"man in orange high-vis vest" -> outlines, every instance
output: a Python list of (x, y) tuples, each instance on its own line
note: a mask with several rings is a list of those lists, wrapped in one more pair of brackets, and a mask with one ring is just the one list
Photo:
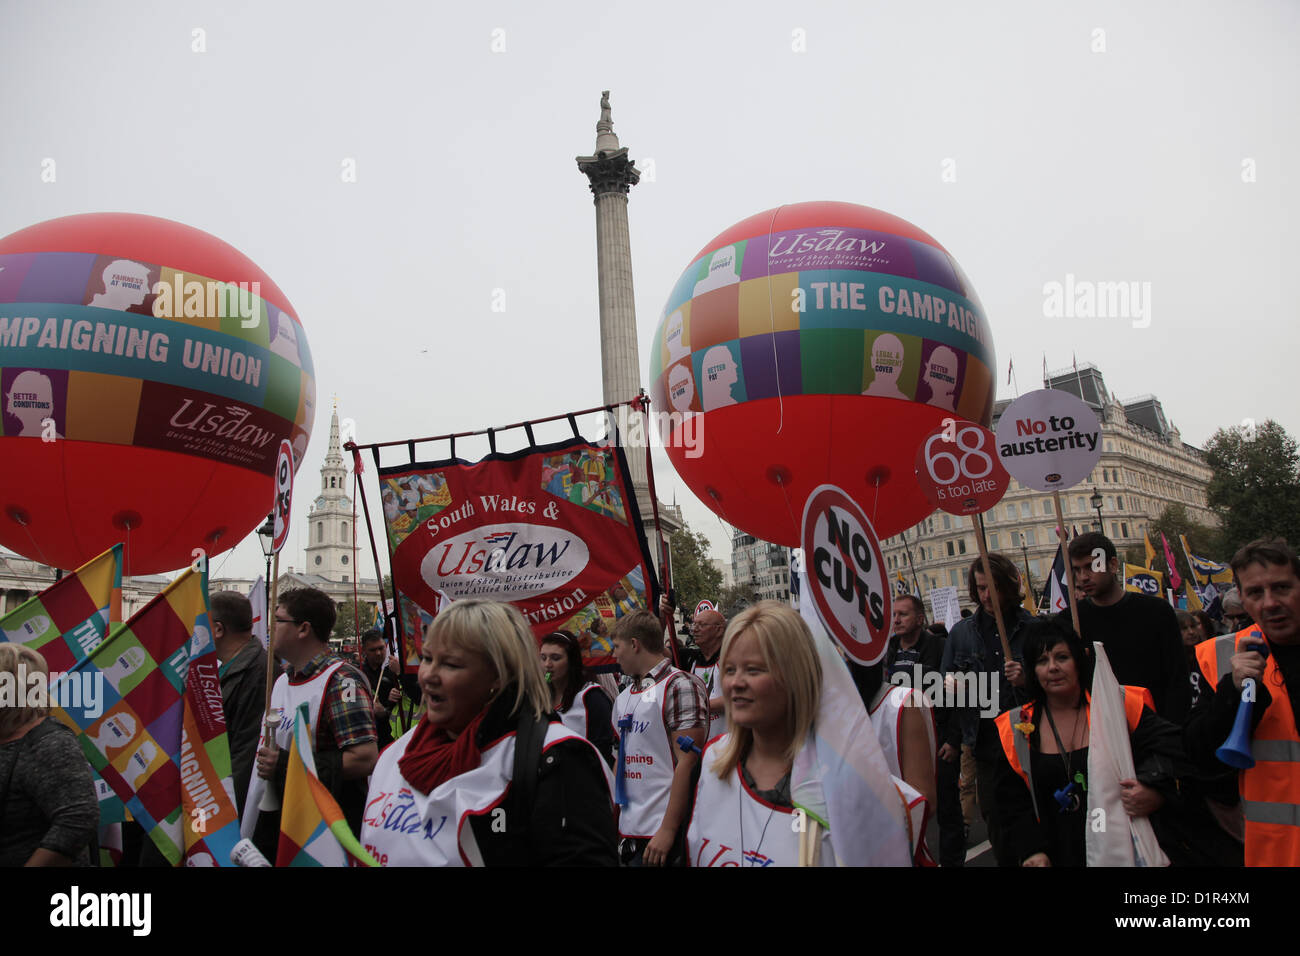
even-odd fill
[[(1255, 624), (1234, 634), (1235, 653), (1224, 663), (1211, 640), (1196, 647), (1203, 691), (1184, 732), (1188, 754), (1207, 770), (1222, 770), (1225, 766), (1214, 757), (1215, 751), (1230, 738), (1242, 697), (1242, 681), (1253, 678), (1256, 691), (1249, 725), (1250, 749), (1256, 765), (1238, 773), (1245, 823), (1245, 863), (1254, 866), (1300, 866), (1300, 730), (1295, 719), (1300, 710), (1300, 559), (1285, 541), (1258, 539), (1240, 549), (1231, 561), (1244, 608)], [(1252, 649), (1266, 643), (1267, 657)]]

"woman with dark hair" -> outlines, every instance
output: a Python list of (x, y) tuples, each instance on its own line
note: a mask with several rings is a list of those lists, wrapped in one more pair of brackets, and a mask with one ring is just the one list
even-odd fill
[[(1074, 630), (1057, 618), (1038, 618), (1026, 627), (1024, 639), (1025, 690), (1031, 702), (997, 717), (1003, 759), (999, 764), (995, 787), (1003, 832), (1021, 866), (1086, 866), (1087, 782), (1091, 691), (1094, 659)], [(1124, 807), (1131, 817), (1149, 816), (1176, 792), (1173, 761), (1177, 757), (1179, 736), (1177, 727), (1157, 717), (1149, 707), (1150, 695), (1142, 688), (1124, 687), (1124, 703), (1138, 778), (1120, 782)]]
[[(1025, 691), (1031, 701), (996, 718), (1002, 752), (995, 781), (1000, 826), (1016, 861), (1023, 866), (1086, 866), (1087, 785), (1093, 656), (1070, 626), (1059, 618), (1035, 618), (1024, 633)], [(1179, 792), (1179, 777), (1190, 770), (1182, 751), (1180, 728), (1155, 714), (1146, 688), (1122, 687), (1136, 776), (1120, 781), (1122, 805), (1131, 818), (1150, 816), (1161, 846), (1175, 864), (1212, 863), (1210, 848), (1194, 848), (1210, 834), (1192, 806), (1183, 807)]]
[(544, 675), (549, 687), (553, 709), (558, 713), (565, 727), (589, 740), (612, 768), (615, 751), (611, 717), (612, 702), (604, 689), (597, 682), (588, 680), (583, 664), (579, 641), (567, 631), (557, 631), (545, 636), (541, 641), (540, 657)]

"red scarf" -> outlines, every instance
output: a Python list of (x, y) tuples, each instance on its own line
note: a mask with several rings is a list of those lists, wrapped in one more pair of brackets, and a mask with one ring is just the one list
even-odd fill
[(476, 740), (478, 731), (487, 710), (479, 713), (469, 725), (453, 740), (448, 737), (444, 728), (431, 724), (426, 713), (415, 730), (404, 754), (398, 762), (401, 775), (410, 785), (426, 795), (444, 782), (478, 767), (481, 759), (481, 752)]

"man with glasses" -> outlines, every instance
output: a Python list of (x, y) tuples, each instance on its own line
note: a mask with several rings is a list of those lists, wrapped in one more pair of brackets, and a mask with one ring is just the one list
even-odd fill
[(1222, 600), (1223, 615), (1225, 625), (1228, 629), (1227, 634), (1232, 635), (1239, 631), (1250, 627), (1253, 622), (1245, 610), (1239, 592), (1235, 586), (1226, 591)]
[(692, 629), (692, 635), (699, 653), (690, 665), (690, 672), (701, 679), (708, 690), (710, 722), (706, 738), (711, 739), (727, 732), (721, 688), (721, 676), (718, 670), (718, 659), (727, 624), (726, 618), (717, 610), (705, 610), (695, 616)]
[[(359, 834), (367, 787), (366, 780), (379, 758), (371, 692), (364, 676), (356, 666), (330, 654), (327, 642), (336, 621), (336, 608), (332, 599), (319, 589), (299, 588), (281, 593), (272, 618), (273, 652), (288, 663), (288, 671), (277, 679), (272, 690), (272, 710), (280, 715), (273, 746), (262, 745), (257, 757), (257, 774), (282, 798), (296, 711), (302, 703), (308, 704), (317, 776), (337, 801), (354, 836)], [(259, 818), (255, 842), (267, 857), (273, 857), (279, 830), (279, 812), (263, 812)]]

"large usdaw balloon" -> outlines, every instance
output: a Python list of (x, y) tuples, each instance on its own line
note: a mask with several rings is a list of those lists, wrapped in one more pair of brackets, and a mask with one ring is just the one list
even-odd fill
[(134, 214), (88, 214), (46, 221), (0, 240), (0, 545), (50, 565), (72, 569), (119, 541), (126, 542), (125, 573), (142, 575), (190, 565), (195, 548), (212, 554), (234, 545), (266, 516), (272, 503), (274, 463), (281, 438), (289, 438), (300, 462), (311, 432), (315, 399), (314, 373), (306, 338), (290, 303), (273, 281), (243, 254), (209, 234), (172, 221)]
[(914, 462), (921, 439), (947, 416), (989, 424), (993, 399), (995, 356), (983, 309), (956, 261), (931, 236), (902, 219), (867, 207), (831, 201), (782, 206), (748, 218), (711, 240), (685, 270), (668, 299), (653, 341), (650, 374), (654, 412), (672, 414), (666, 439), (670, 459), (691, 489), (726, 521), (763, 540), (797, 546), (798, 524), (807, 495), (822, 482), (835, 483), (860, 502), (881, 538), (909, 527), (933, 509), (915, 481)]

